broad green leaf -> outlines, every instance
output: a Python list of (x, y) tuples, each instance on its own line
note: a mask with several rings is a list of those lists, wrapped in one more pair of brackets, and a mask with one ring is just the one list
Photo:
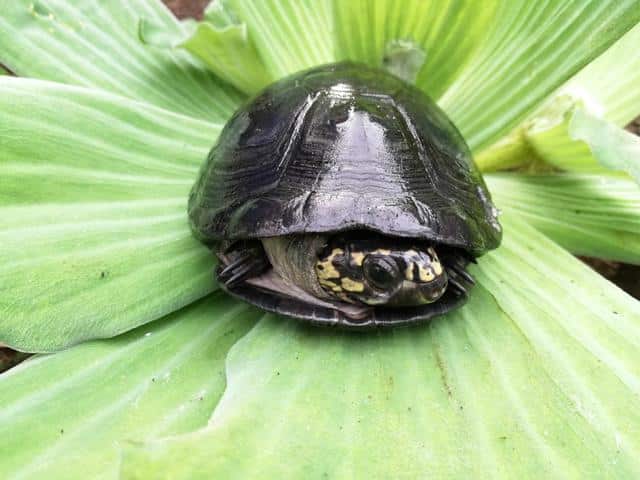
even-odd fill
[(601, 55), (584, 68), (561, 89), (561, 94), (568, 94), (579, 99), (592, 111), (608, 121), (618, 126), (624, 126), (640, 114), (640, 67), (640, 48), (640, 22)]
[(383, 66), (392, 58), (394, 43), (401, 42), (414, 46), (415, 51), (423, 53), (424, 59), (416, 75), (416, 83), (434, 98), (440, 97), (457, 76), (466, 66), (469, 60), (487, 37), (488, 27), (494, 19), (499, 2), (492, 0), (479, 2), (471, 0), (455, 1), (439, 0), (334, 0), (335, 16), (336, 55), (338, 59), (348, 59), (365, 62), (377, 66)]
[(187, 197), (200, 165), (222, 126), (206, 123), (98, 91), (14, 77), (1, 77), (0, 82), (0, 316), (0, 342), (24, 351), (52, 351), (90, 338), (112, 336), (158, 318), (205, 295), (213, 289), (213, 256), (190, 234), (186, 212)]
[[(276, 79), (302, 69), (335, 61), (334, 40), (332, 33), (332, 0), (263, 0), (257, 1), (235, 0), (225, 0), (222, 7), (240, 23), (246, 23), (249, 35), (257, 49), (267, 70), (272, 78)], [(216, 16), (220, 15), (220, 10), (216, 10)]]
[(622, 129), (604, 120), (590, 114), (579, 108), (573, 115), (569, 127), (569, 135), (575, 140), (587, 143), (594, 157), (602, 167), (617, 171), (623, 171), (627, 173), (640, 183), (640, 137)]
[(568, 95), (558, 95), (553, 97), (553, 101), (547, 103), (508, 134), (490, 147), (481, 151), (475, 158), (476, 162), (480, 169), (486, 172), (516, 168), (522, 169), (526, 168), (539, 170), (546, 167), (547, 170), (552, 170), (550, 157), (556, 158), (560, 161), (572, 162), (575, 157), (578, 164), (583, 163), (583, 159), (591, 156), (588, 147), (580, 142), (574, 142), (568, 135), (567, 131), (568, 123), (576, 106), (576, 100)]
[(185, 21), (182, 33), (168, 32), (164, 26), (155, 24), (143, 18), (140, 24), (140, 37), (147, 44), (169, 49), (184, 48), (204, 62), (216, 75), (248, 94), (253, 94), (272, 82), (272, 78), (267, 74), (255, 47), (248, 36), (245, 24), (229, 24), (219, 27), (209, 22), (196, 23), (190, 20)]
[(484, 177), (491, 191), (493, 199), (501, 210), (525, 220), (563, 247), (576, 254), (640, 264), (640, 187), (629, 178), (607, 176), (570, 174), (540, 175), (491, 174)]
[[(584, 131), (586, 135), (597, 134), (600, 127), (616, 136), (625, 136), (613, 126), (623, 127), (640, 113), (640, 68), (640, 50), (637, 46), (640, 42), (640, 24), (638, 24), (601, 55), (560, 88), (556, 93), (509, 135), (481, 153), (476, 162), (485, 170), (503, 169), (528, 163), (542, 161), (566, 170), (585, 172), (602, 172), (606, 170), (593, 155), (587, 144), (576, 140), (571, 128), (575, 116), (580, 115), (582, 119), (594, 124), (591, 132)], [(614, 149), (618, 147), (614, 141), (609, 147)], [(589, 137), (581, 138), (589, 143)]]
[(597, 115), (588, 111), (579, 104), (573, 104), (571, 98), (565, 97), (564, 102), (558, 99), (549, 106), (563, 111), (558, 117), (554, 114), (540, 113), (510, 135), (479, 156), (476, 161), (481, 169), (488, 171), (529, 164), (535, 169), (546, 164), (559, 169), (576, 172), (607, 174), (612, 172), (627, 173), (640, 182), (640, 138)]
[(37, 356), (0, 376), (0, 466), (0, 477), (8, 479), (43, 478), (86, 479), (117, 479), (120, 447), (130, 441), (136, 441), (191, 431), (204, 426), (225, 388), (224, 364), (228, 349), (250, 329), (258, 315), (256, 310), (232, 301), (221, 295), (215, 295), (168, 317), (114, 339), (88, 342), (56, 354)]
[[(553, 102), (559, 104), (572, 102), (562, 114), (562, 118), (558, 120), (547, 118), (537, 116), (530, 121), (531, 128), (527, 127), (521, 137), (532, 154), (535, 162), (549, 165), (557, 169), (575, 172), (597, 174), (605, 174), (609, 173), (606, 168), (597, 161), (587, 142), (575, 140), (570, 131), (573, 117), (578, 110), (583, 110), (583, 105), (574, 103), (572, 97), (566, 97), (564, 101)], [(614, 143), (613, 147), (618, 150)], [(617, 128), (609, 123), (611, 127)]]
[(18, 75), (101, 89), (202, 119), (217, 121), (226, 119), (234, 110), (243, 97), (233, 89), (221, 83), (197, 61), (185, 52), (170, 52), (144, 46), (138, 39), (138, 22), (141, 17), (149, 18), (169, 31), (179, 33), (182, 27), (159, 0), (76, 0), (0, 0), (0, 62), (5, 64)]
[(467, 306), (426, 326), (362, 335), (322, 331), (272, 317), (263, 320), (231, 350), (227, 362), (227, 388), (205, 429), (164, 440), (124, 448), (123, 478), (636, 478), (640, 473), (640, 413), (637, 408), (640, 391), (640, 304), (530, 227), (506, 215), (504, 246), (482, 258), (474, 272), (479, 280)]
[(449, 114), (474, 150), (479, 151), (492, 144), (519, 124), (551, 93), (640, 21), (640, 11), (637, 0), (573, 0), (560, 2), (553, 0), (532, 2), (525, 0), (501, 2), (494, 15), (488, 20), (486, 37), (477, 38), (481, 45), (467, 65), (456, 76), (455, 80), (438, 102)]

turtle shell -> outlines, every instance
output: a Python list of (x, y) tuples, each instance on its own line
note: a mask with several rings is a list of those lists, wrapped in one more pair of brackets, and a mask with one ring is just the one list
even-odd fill
[(319, 67), (293, 75), (271, 85), (236, 112), (221, 132), (218, 142), (212, 149), (190, 196), (189, 213), (193, 230), (202, 241), (234, 240), (313, 232), (323, 233), (357, 229), (370, 229), (388, 235), (429, 239), (439, 243), (463, 248), (477, 256), (500, 244), (501, 229), (486, 186), (461, 135), (439, 107), (423, 91), (384, 71), (355, 63), (338, 63)]

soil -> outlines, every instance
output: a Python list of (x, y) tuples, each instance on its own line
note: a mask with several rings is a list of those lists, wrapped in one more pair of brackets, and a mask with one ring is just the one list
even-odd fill
[(637, 135), (640, 135), (640, 116), (633, 121), (626, 127), (629, 131)]
[(205, 7), (209, 4), (209, 0), (162, 0), (172, 12), (180, 19), (187, 18), (195, 18), (199, 20), (202, 19), (202, 15)]
[(617, 285), (635, 298), (640, 299), (640, 265), (634, 265), (615, 262), (596, 258), (578, 257), (585, 263), (609, 280)]
[(20, 352), (17, 352), (13, 350), (6, 348), (0, 347), (0, 373), (11, 368), (19, 363), (31, 355)]

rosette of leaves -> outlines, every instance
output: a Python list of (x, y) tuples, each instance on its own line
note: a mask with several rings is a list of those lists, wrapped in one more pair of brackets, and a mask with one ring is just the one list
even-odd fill
[[(639, 142), (621, 128), (640, 112), (640, 3), (636, 0), (497, 1), (399, 0), (217, 0), (201, 22), (178, 22), (158, 0), (0, 0), (0, 62), (16, 75), (0, 76), (0, 343), (36, 355), (0, 376), (0, 478), (639, 478), (640, 468), (640, 304), (574, 258), (573, 253), (640, 264)], [(345, 58), (384, 67), (411, 81), (434, 98), (456, 123), (472, 148), (503, 217), (504, 243), (471, 269), (478, 282), (467, 305), (422, 327), (361, 335), (312, 328), (256, 310), (221, 295), (213, 279), (214, 257), (190, 235), (186, 214), (187, 195), (203, 160), (232, 111), (267, 83), (304, 68)]]

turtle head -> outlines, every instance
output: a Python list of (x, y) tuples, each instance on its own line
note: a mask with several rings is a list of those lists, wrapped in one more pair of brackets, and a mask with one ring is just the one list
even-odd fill
[(363, 303), (369, 305), (411, 306), (433, 303), (442, 296), (447, 287), (448, 281), (446, 271), (441, 264), (434, 247), (423, 242), (410, 239), (357, 234), (347, 235), (342, 234), (331, 239), (326, 247), (319, 255), (315, 268), (318, 281), (325, 291), (337, 299), (353, 303)]

